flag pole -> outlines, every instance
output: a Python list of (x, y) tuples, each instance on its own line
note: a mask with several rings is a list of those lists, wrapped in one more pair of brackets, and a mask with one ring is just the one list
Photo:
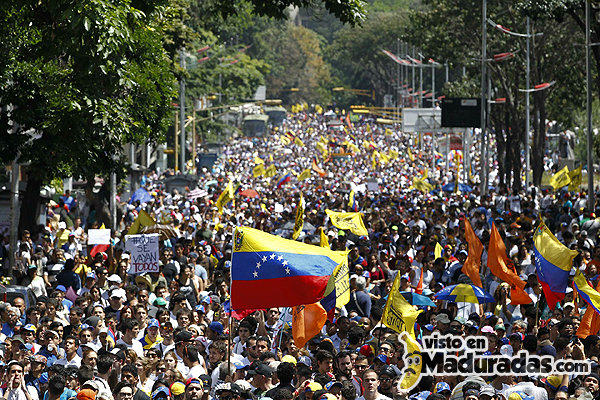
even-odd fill
[(232, 332), (233, 328), (232, 323), (232, 310), (231, 305), (230, 303), (229, 318), (229, 325), (228, 346), (228, 358), (227, 362), (228, 366), (228, 375), (231, 375), (231, 356), (232, 348), (231, 350), (232, 338)]

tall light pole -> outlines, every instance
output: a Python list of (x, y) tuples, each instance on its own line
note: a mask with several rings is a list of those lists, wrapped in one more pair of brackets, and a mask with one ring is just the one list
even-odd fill
[[(414, 93), (416, 89), (415, 86), (415, 71), (416, 65), (413, 60), (412, 65), (412, 97), (415, 97), (415, 100), (417, 100)], [(412, 53), (413, 59), (415, 55), (415, 51), (413, 46)]]
[(486, 89), (486, 62), (487, 56), (486, 52), (487, 40), (487, 0), (483, 0), (482, 7), (482, 46), (481, 69), (481, 112), (480, 116), (481, 132), (481, 144), (480, 173), (481, 187), (480, 189), (482, 194), (487, 194), (487, 178), (485, 175), (487, 159), (483, 159), (486, 157), (486, 142), (487, 138), (486, 121), (486, 108), (487, 104)]
[[(525, 132), (524, 139), (525, 165), (526, 165), (525, 178), (526, 188), (529, 187), (530, 181), (529, 175), (530, 167), (530, 150), (529, 146), (530, 140), (529, 141), (530, 125), (530, 93), (526, 92), (525, 104), (526, 110)], [(527, 26), (526, 49), (526, 88), (530, 89), (530, 42), (531, 38), (530, 25), (530, 19), (531, 18), (527, 17), (526, 22)]]
[[(419, 72), (419, 108), (423, 108), (423, 82), (423, 65), (420, 65)], [(419, 61), (422, 61), (422, 56), (419, 52)]]
[(587, 161), (588, 183), (588, 211), (593, 213), (595, 205), (594, 180), (594, 172), (592, 154), (593, 142), (592, 119), (592, 92), (591, 83), (592, 79), (591, 72), (591, 57), (590, 52), (591, 48), (590, 25), (590, 0), (585, 0), (585, 15), (586, 37), (586, 92), (587, 134)]
[(185, 122), (186, 121), (185, 114), (185, 84), (184, 73), (186, 69), (185, 53), (185, 49), (182, 47), (180, 57), (180, 62), (182, 70), (182, 75), (180, 79), (180, 88), (179, 92), (180, 102), (180, 170), (183, 175), (185, 172), (185, 168), (186, 164), (185, 160), (186, 156), (185, 151), (186, 147)]

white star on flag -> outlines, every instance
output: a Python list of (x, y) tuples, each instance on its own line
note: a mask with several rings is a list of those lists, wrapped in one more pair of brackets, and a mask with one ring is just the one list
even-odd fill
[(258, 272), (256, 271), (254, 271), (253, 275), (256, 279), (258, 276)]
[(288, 275), (290, 274), (290, 269), (288, 266), (285, 270)]
[(286, 266), (288, 264), (287, 260), (284, 260), (282, 263), (283, 266)]
[(279, 256), (277, 257), (279, 261), (283, 260), (283, 257), (281, 256)]
[(267, 261), (267, 256), (263, 256), (262, 259), (263, 263)]
[(259, 261), (256, 265), (256, 268), (260, 268), (261, 264)]
[(273, 260), (274, 260), (276, 256), (273, 252), (270, 256), (270, 259)]

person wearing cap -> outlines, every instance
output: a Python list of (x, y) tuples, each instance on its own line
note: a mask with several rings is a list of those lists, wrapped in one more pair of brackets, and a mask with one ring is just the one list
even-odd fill
[(158, 386), (158, 387), (154, 389), (151, 393), (151, 400), (168, 400), (171, 398), (169, 388), (165, 386), (161, 385)]
[(198, 379), (191, 379), (188, 381), (186, 381), (185, 392), (185, 400), (200, 400), (203, 395), (203, 382)]
[(113, 393), (115, 400), (133, 400), (134, 393), (135, 389), (128, 381), (123, 380), (118, 382), (113, 391)]
[(37, 353), (41, 348), (39, 344), (35, 342), (36, 338), (37, 328), (32, 324), (26, 324), (20, 329), (21, 336), (26, 344), (31, 344), (33, 347), (33, 353)]
[(65, 353), (64, 349), (60, 347), (61, 340), (60, 336), (57, 332), (52, 330), (45, 331), (46, 344), (39, 350), (38, 354), (43, 356), (47, 358), (47, 365), (50, 366), (56, 362), (59, 359), (64, 357)]
[(442, 381), (438, 382), (437, 382), (434, 388), (434, 393), (441, 395), (447, 400), (449, 399), (452, 392), (450, 385), (446, 382)]
[(250, 382), (253, 388), (252, 391), (253, 394), (258, 397), (262, 397), (266, 392), (272, 388), (272, 378), (275, 370), (268, 365), (259, 361), (257, 361), (250, 366), (251, 369), (249, 373), (252, 378)]
[(378, 381), (379, 379), (380, 384), (378, 389), (379, 393), (387, 397), (392, 397), (392, 385), (393, 379), (397, 376), (395, 369), (390, 365), (386, 365), (380, 369), (378, 376)]
[(449, 329), (451, 321), (446, 313), (441, 312), (437, 315), (436, 315), (434, 319), (435, 325), (435, 330), (440, 332), (441, 334), (445, 334)]
[(163, 339), (160, 335), (159, 331), (160, 325), (157, 319), (150, 319), (145, 330), (145, 335), (140, 341), (145, 351), (146, 350), (157, 347), (162, 341), (163, 343)]

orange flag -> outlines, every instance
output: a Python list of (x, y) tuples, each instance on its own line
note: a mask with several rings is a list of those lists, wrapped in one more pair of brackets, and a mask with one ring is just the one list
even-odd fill
[[(591, 335), (596, 335), (600, 330), (600, 315), (594, 309), (594, 308), (588, 305), (584, 314), (582, 318), (578, 329), (575, 335), (582, 339), (583, 339)], [(596, 290), (599, 291), (600, 289), (600, 280), (596, 286)]]
[(502, 239), (494, 223), (493, 222), (488, 251), (488, 259), (487, 264), (493, 274), (502, 281), (510, 284), (511, 290), (511, 304), (515, 305), (532, 303), (532, 301), (528, 294), (523, 290), (526, 283), (518, 277), (512, 261), (506, 256), (506, 249)]
[(313, 159), (312, 162), (312, 169), (316, 172), (322, 177), (326, 175), (326, 172), (318, 166), (315, 159)]
[(481, 288), (483, 288), (480, 276), (481, 258), (483, 250), (483, 246), (479, 239), (474, 232), (468, 219), (465, 217), (465, 238), (468, 244), (468, 255), (462, 268), (461, 271), (468, 276), (475, 285)]
[(415, 289), (415, 293), (420, 294), (424, 293), (423, 292), (423, 268), (421, 268), (420, 277), (419, 281), (416, 288)]
[(294, 307), (293, 313), (292, 332), (295, 344), (299, 348), (303, 348), (308, 341), (320, 332), (327, 319), (327, 312), (320, 303), (312, 303), (314, 304), (303, 305)]

